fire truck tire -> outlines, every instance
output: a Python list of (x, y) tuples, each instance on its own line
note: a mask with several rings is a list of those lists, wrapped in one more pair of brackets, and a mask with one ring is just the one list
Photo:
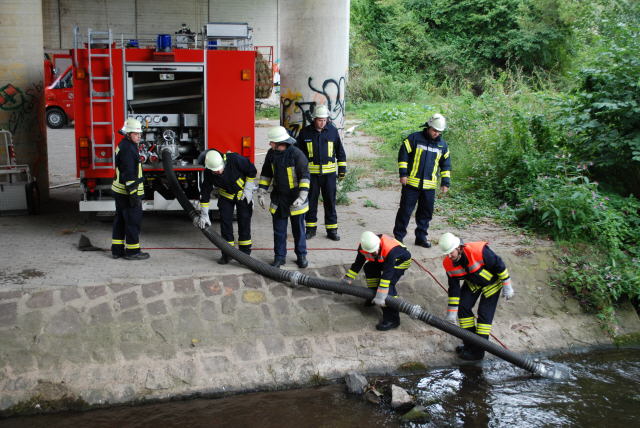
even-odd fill
[(36, 181), (28, 183), (25, 187), (28, 213), (31, 215), (36, 215), (40, 213), (40, 196), (39, 189)]
[(48, 109), (46, 113), (46, 119), (48, 127), (54, 129), (59, 129), (66, 125), (67, 121), (67, 117), (63, 110), (57, 107), (53, 107)]

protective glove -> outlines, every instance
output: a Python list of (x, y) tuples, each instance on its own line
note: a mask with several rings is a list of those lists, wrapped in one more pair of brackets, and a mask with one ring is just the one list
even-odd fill
[(388, 294), (388, 289), (384, 289), (384, 291), (381, 291), (381, 288), (378, 288), (376, 295), (373, 300), (374, 304), (381, 307), (385, 307), (385, 301)]
[(449, 307), (447, 311), (446, 317), (445, 320), (454, 324), (457, 324), (458, 319), (457, 314), (458, 316), (458, 311), (457, 306), (453, 311), (451, 307)]
[(254, 182), (252, 181), (247, 181), (244, 187), (242, 199), (246, 200), (248, 204), (251, 204), (253, 199), (253, 193), (256, 187)]
[(265, 209), (265, 204), (266, 192), (267, 194), (266, 189), (262, 188), (258, 188), (257, 193), (258, 202), (263, 209)]
[(298, 208), (304, 204), (307, 199), (308, 193), (308, 191), (302, 190), (301, 190), (297, 199), (292, 203), (292, 207), (297, 208)]
[(514, 295), (514, 291), (511, 285), (504, 285), (502, 289), (502, 297), (506, 299), (504, 300), (510, 300)]
[(199, 217), (194, 217), (193, 222), (194, 226), (203, 229), (211, 225), (211, 222), (209, 216), (209, 207), (201, 207), (200, 213)]

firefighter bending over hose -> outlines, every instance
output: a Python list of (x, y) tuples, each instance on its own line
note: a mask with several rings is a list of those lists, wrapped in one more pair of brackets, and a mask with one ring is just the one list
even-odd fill
[(142, 217), (142, 198), (144, 194), (144, 181), (142, 167), (139, 160), (138, 145), (141, 140), (142, 132), (141, 123), (133, 118), (128, 118), (120, 132), (126, 135), (119, 143), (115, 153), (115, 163), (116, 175), (111, 188), (115, 200), (116, 212), (113, 225), (111, 253), (114, 259), (123, 258), (127, 260), (144, 260), (150, 257), (148, 253), (141, 252), (139, 239)]
[(358, 253), (354, 262), (342, 280), (350, 285), (364, 266), (364, 270), (367, 286), (377, 291), (373, 301), (365, 303), (366, 307), (374, 304), (382, 308), (382, 319), (376, 326), (377, 330), (384, 331), (397, 328), (400, 324), (399, 311), (386, 306), (385, 301), (387, 296), (397, 297), (396, 284), (411, 263), (411, 255), (406, 246), (392, 237), (383, 234), (377, 235), (370, 231), (364, 231), (361, 236), (360, 244), (357, 249)]
[[(443, 265), (448, 277), (448, 303), (447, 320), (455, 323), (456, 314), (460, 327), (476, 334), (488, 340), (491, 330), (493, 319), (500, 294), (507, 300), (511, 299), (514, 294), (509, 273), (503, 261), (494, 251), (490, 249), (487, 242), (477, 242), (463, 243), (460, 238), (448, 232), (441, 235), (438, 246), (444, 256)], [(461, 359), (470, 361), (481, 360), (484, 356), (485, 351), (469, 343), (456, 347), (456, 352)], [(479, 297), (477, 322), (474, 317), (473, 308)], [(459, 286), (462, 279), (463, 285)]]
[[(211, 192), (214, 186), (218, 188), (218, 207), (220, 215), (220, 222), (221, 236), (232, 246), (234, 245), (233, 222), (234, 207), (237, 211), (238, 233), (238, 244), (239, 250), (249, 255), (251, 251), (252, 242), (251, 235), (251, 223), (253, 208), (253, 193), (256, 186), (255, 181), (257, 171), (255, 167), (246, 157), (231, 151), (224, 154), (212, 149), (202, 153), (198, 160), (201, 165), (203, 159), (206, 168), (203, 175), (200, 198), (200, 215), (193, 220), (194, 226), (203, 229), (211, 225), (209, 214)], [(217, 263), (226, 264), (230, 261), (227, 255), (223, 254)]]

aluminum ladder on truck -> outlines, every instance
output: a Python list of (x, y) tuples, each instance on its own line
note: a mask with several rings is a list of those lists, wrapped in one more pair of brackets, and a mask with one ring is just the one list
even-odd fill
[[(93, 169), (114, 169), (115, 165), (114, 149), (115, 133), (113, 121), (113, 96), (112, 48), (113, 40), (111, 30), (105, 31), (95, 31), (88, 28), (88, 68), (90, 121), (91, 134)], [(96, 142), (96, 128), (101, 136), (109, 135), (108, 142), (101, 138), (101, 142)], [(96, 67), (101, 75), (94, 75)], [(107, 90), (96, 91), (96, 86)], [(105, 48), (108, 53), (104, 53)]]

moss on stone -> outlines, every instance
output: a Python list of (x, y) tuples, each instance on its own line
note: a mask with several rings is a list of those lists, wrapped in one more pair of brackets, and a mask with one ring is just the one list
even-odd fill
[(15, 416), (19, 416), (66, 411), (70, 410), (77, 411), (87, 410), (91, 407), (88, 403), (79, 397), (71, 396), (64, 396), (59, 399), (53, 400), (44, 399), (39, 393), (26, 400), (22, 401), (4, 410), (0, 411), (0, 419)]
[(640, 345), (640, 332), (635, 332), (630, 334), (615, 336), (614, 341), (615, 345), (619, 347), (621, 346)]
[(423, 363), (410, 361), (411, 362), (406, 362), (397, 367), (399, 372), (422, 372), (426, 371), (427, 368)]

